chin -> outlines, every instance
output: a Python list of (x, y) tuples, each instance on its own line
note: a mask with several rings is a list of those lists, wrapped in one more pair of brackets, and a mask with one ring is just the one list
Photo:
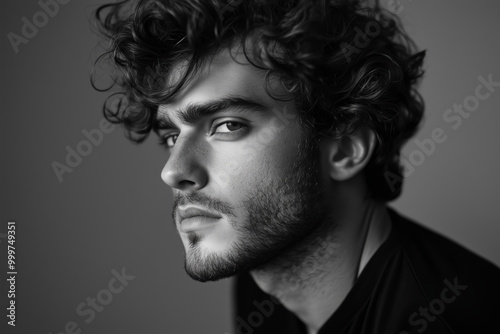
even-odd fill
[(232, 260), (216, 253), (210, 253), (206, 255), (201, 255), (202, 252), (197, 248), (195, 249), (191, 249), (189, 253), (187, 253), (184, 265), (187, 274), (193, 279), (200, 282), (215, 281), (222, 279), (231, 277), (239, 273), (240, 270), (232, 264)]

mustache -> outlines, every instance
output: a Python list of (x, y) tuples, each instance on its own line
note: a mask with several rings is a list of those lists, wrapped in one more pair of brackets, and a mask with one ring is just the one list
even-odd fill
[(172, 217), (174, 224), (176, 221), (176, 212), (178, 207), (181, 206), (190, 205), (188, 204), (199, 206), (206, 208), (211, 211), (216, 211), (223, 214), (231, 216), (235, 216), (233, 212), (234, 210), (230, 205), (219, 200), (202, 193), (198, 193), (180, 194), (178, 193), (174, 195), (172, 211)]

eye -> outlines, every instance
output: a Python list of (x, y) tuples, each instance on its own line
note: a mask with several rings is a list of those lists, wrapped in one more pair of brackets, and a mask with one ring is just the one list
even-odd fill
[(235, 132), (244, 128), (246, 126), (245, 125), (239, 122), (232, 121), (228, 121), (220, 124), (215, 127), (215, 129), (214, 133), (228, 133)]
[(169, 148), (173, 147), (178, 137), (178, 135), (168, 135), (160, 137), (160, 145), (167, 146), (165, 147)]

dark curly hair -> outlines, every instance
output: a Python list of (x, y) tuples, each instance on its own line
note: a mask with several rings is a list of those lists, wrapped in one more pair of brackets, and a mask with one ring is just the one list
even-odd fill
[[(340, 136), (356, 131), (361, 125), (372, 129), (376, 136), (375, 151), (365, 170), (371, 197), (388, 202), (401, 194), (402, 182), (387, 182), (387, 175), (402, 181), (402, 171), (399, 160), (401, 147), (416, 131), (423, 115), (423, 101), (415, 87), (423, 72), (422, 67), (425, 51), (417, 52), (414, 44), (404, 31), (398, 18), (375, 2), (369, 5), (357, 0), (140, 0), (136, 2), (125, 1), (103, 5), (96, 10), (95, 15), (100, 31), (110, 42), (110, 49), (95, 61), (107, 60), (115, 65), (114, 84), (123, 89), (117, 103), (110, 106), (109, 97), (103, 108), (106, 119), (114, 123), (123, 123), (131, 140), (141, 142), (153, 131), (157, 130), (156, 114), (160, 104), (168, 103), (193, 75), (217, 52), (235, 45), (241, 45), (248, 60), (254, 65), (267, 71), (266, 79), (277, 76), (293, 97), (303, 125), (316, 138), (323, 136)], [(167, 85), (167, 79), (178, 60), (186, 60), (188, 65), (184, 75), (177, 81)], [(265, 90), (271, 95), (268, 79)]]

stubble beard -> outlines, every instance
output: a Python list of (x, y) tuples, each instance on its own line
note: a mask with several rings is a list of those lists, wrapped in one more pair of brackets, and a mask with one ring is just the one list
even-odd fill
[[(231, 225), (239, 236), (238, 243), (234, 243), (229, 250), (222, 254), (209, 253), (205, 254), (199, 243), (199, 238), (195, 233), (189, 237), (189, 250), (187, 250), (184, 266), (186, 271), (191, 278), (200, 282), (215, 281), (233, 276), (239, 273), (261, 267), (288, 250), (292, 249), (298, 243), (312, 233), (321, 223), (325, 216), (323, 189), (320, 183), (319, 156), (318, 145), (308, 138), (300, 144), (295, 162), (283, 177), (272, 181), (261, 187), (256, 186), (255, 191), (248, 196), (243, 205), (247, 213), (244, 221), (239, 223), (231, 220)], [(211, 205), (229, 211), (230, 206), (210, 198)]]

